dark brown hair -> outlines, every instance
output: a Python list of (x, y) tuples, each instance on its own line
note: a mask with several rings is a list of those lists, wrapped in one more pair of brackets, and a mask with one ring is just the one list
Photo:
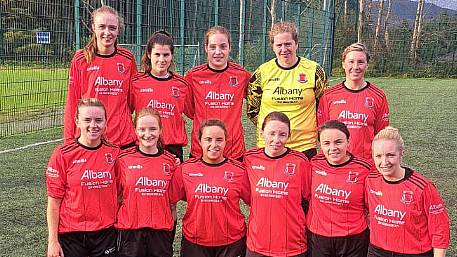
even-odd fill
[[(150, 55), (152, 51), (152, 50), (156, 44), (165, 46), (169, 46), (172, 57), (174, 53), (174, 45), (172, 36), (167, 32), (165, 31), (156, 31), (158, 32), (154, 32), (148, 40), (146, 50), (141, 59), (141, 65), (143, 72), (148, 73), (152, 70)], [(173, 58), (170, 65), (171, 66), (167, 68), (169, 72), (175, 72), (176, 70), (176, 66), (173, 60)]]
[(349, 140), (350, 136), (350, 133), (346, 125), (343, 123), (337, 120), (330, 120), (324, 123), (325, 124), (320, 125), (317, 131), (318, 133), (318, 140), (320, 143), (320, 136), (323, 131), (329, 129), (336, 129), (342, 132), (346, 135), (347, 140)]
[(220, 127), (224, 132), (225, 139), (227, 136), (227, 131), (224, 123), (220, 120), (215, 119), (211, 119), (209, 120), (203, 121), (200, 126), (198, 133), (198, 138), (200, 141), (202, 136), (203, 130), (204, 128), (214, 126)]
[(274, 120), (279, 121), (287, 125), (288, 127), (289, 137), (290, 135), (290, 119), (284, 113), (275, 111), (274, 112), (270, 112), (264, 119), (262, 125), (262, 131), (263, 131), (267, 123)]

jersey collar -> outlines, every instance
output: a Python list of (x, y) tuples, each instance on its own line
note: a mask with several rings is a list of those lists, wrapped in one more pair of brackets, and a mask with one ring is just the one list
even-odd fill
[(222, 165), (226, 163), (228, 159), (229, 158), (224, 157), (224, 160), (221, 162), (217, 164), (213, 164), (205, 162), (201, 157), (200, 160), (204, 165), (211, 167), (217, 167)]
[(301, 57), (299, 56), (297, 56), (298, 59), (296, 63), (292, 66), (287, 68), (283, 67), (278, 63), (278, 59), (276, 57), (275, 62), (276, 64), (280, 69), (285, 70), (289, 70), (293, 69), (298, 66), (299, 62), (300, 64)]
[(383, 176), (383, 179), (386, 183), (391, 184), (399, 184), (406, 180), (407, 180), (413, 175), (414, 171), (411, 169), (407, 167), (401, 167), (405, 169), (405, 174), (403, 178), (399, 180), (395, 181), (390, 181), (386, 180)]
[(270, 156), (265, 152), (265, 148), (263, 148), (263, 152), (265, 156), (271, 159), (278, 159), (283, 157), (289, 153), (290, 152), (290, 148), (286, 147), (286, 151), (282, 154), (278, 156), (274, 157)]
[(207, 64), (207, 68), (212, 71), (217, 73), (221, 73), (227, 70), (229, 66), (229, 62), (227, 62), (227, 66), (223, 69), (219, 70), (214, 69), (209, 66), (209, 64)]

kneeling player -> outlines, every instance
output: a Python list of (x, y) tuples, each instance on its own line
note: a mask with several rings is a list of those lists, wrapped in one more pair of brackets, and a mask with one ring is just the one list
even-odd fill
[(280, 112), (272, 112), (267, 115), (263, 121), (261, 135), (265, 141), (265, 147), (252, 149), (245, 153), (244, 162), (249, 178), (251, 190), (251, 206), (248, 225), (247, 246), (247, 257), (274, 256), (290, 256), (305, 257), (307, 252), (306, 229), (306, 222), (301, 203), (303, 199), (309, 200), (310, 194), (310, 163), (303, 153), (284, 147), (290, 135), (290, 121), (286, 115)]
[(401, 166), (402, 159), (404, 152), (404, 143), (397, 129), (390, 127), (386, 127), (377, 134), (373, 141), (373, 158), (377, 171), (369, 175), (366, 182), (366, 192), (370, 221), (370, 245), (368, 253), (368, 257), (385, 257), (389, 256), (408, 257), (444, 257), (450, 238), (450, 228), (449, 217), (443, 201), (433, 183), (422, 175), (410, 168)]
[(310, 208), (307, 218), (310, 236), (311, 257), (366, 257), (369, 240), (369, 232), (367, 228), (366, 211), (364, 200), (364, 187), (366, 178), (370, 172), (371, 166), (368, 161), (352, 155), (348, 150), (350, 133), (343, 122), (332, 120), (321, 125), (318, 130), (318, 137), (322, 152), (311, 159), (312, 171), (312, 183), (311, 190), (313, 194), (310, 201)]
[(114, 168), (120, 150), (103, 139), (107, 121), (105, 107), (98, 99), (81, 99), (78, 104), (76, 115), (76, 125), (81, 132), (79, 137), (56, 148), (50, 159), (46, 173), (46, 179), (48, 199), (47, 216), (49, 238), (47, 256), (52, 257), (99, 257), (115, 256), (115, 250), (116, 232), (113, 226), (116, 218), (117, 206), (116, 178)]
[(162, 127), (160, 113), (150, 108), (145, 108), (136, 113), (135, 120), (135, 128), (139, 144), (137, 147), (131, 148), (121, 153), (116, 168), (119, 179), (119, 189), (122, 200), (115, 227), (119, 230), (118, 236), (119, 248), (118, 257), (140, 257), (144, 256), (157, 257), (171, 257), (173, 253), (172, 245), (174, 236), (173, 237), (174, 220), (172, 216), (172, 207), (170, 203), (169, 190), (172, 175), (175, 169), (175, 157), (165, 150), (161, 137)]
[(226, 140), (226, 130), (224, 124), (218, 120), (209, 120), (201, 124), (198, 136), (203, 153), (201, 159), (190, 159), (184, 162), (176, 171), (172, 181), (171, 194), (172, 202), (183, 200), (187, 201), (187, 206), (183, 221), (182, 229), (183, 233), (181, 249), (181, 257), (188, 257), (202, 256), (209, 257), (228, 257), (245, 256), (245, 233), (246, 229), (244, 217), (240, 210), (239, 202), (240, 198), (247, 204), (249, 200), (249, 187), (247, 175), (241, 163), (235, 160), (223, 156)]

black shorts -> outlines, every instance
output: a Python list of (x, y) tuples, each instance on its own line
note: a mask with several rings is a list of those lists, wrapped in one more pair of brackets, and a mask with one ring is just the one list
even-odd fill
[(244, 257), (246, 253), (246, 237), (245, 237), (233, 243), (228, 245), (216, 246), (205, 246), (192, 243), (183, 236), (181, 243), (181, 257), (240, 257)]
[(367, 257), (433, 257), (433, 250), (431, 250), (427, 252), (419, 254), (405, 254), (397, 253), (385, 250), (382, 249), (377, 247), (370, 244), (368, 249), (368, 253)]
[(309, 241), (310, 257), (330, 257), (334, 256), (353, 257), (366, 257), (368, 249), (369, 241), (369, 230), (367, 229), (359, 234), (349, 236), (345, 237), (327, 237), (315, 234), (311, 232), (309, 234)]
[(175, 144), (171, 144), (169, 145), (165, 145), (165, 150), (166, 150), (180, 159), (181, 163), (183, 162), (183, 146), (181, 145)]
[[(268, 257), (268, 256), (256, 253), (248, 249), (246, 249), (246, 257)], [(305, 252), (303, 253), (298, 255), (292, 256), (295, 257), (306, 257), (307, 255), (307, 253)]]
[(122, 230), (118, 231), (118, 235), (117, 246), (118, 252), (117, 257), (136, 257), (140, 256), (159, 257), (171, 257), (173, 254), (173, 236), (171, 231), (160, 230), (156, 230), (149, 228), (140, 228), (142, 229), (130, 230)]
[(63, 233), (59, 234), (59, 241), (63, 251), (65, 257), (116, 257), (116, 230), (112, 227), (96, 231), (84, 232), (73, 232)]

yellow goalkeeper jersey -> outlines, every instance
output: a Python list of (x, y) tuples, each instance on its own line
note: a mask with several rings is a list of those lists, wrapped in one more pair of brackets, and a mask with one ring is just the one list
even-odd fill
[(316, 147), (317, 137), (317, 123), (316, 119), (317, 101), (322, 95), (324, 91), (328, 86), (327, 78), (323, 69), (315, 62), (299, 56), (298, 63), (289, 68), (281, 68), (275, 58), (259, 66), (252, 76), (249, 85), (247, 95), (247, 115), (257, 126), (257, 147), (263, 147), (264, 143), (263, 139), (260, 135), (260, 129), (264, 119), (268, 113), (275, 111), (280, 111), (287, 115), (291, 122), (291, 134), (286, 146), (298, 151), (303, 151)]

